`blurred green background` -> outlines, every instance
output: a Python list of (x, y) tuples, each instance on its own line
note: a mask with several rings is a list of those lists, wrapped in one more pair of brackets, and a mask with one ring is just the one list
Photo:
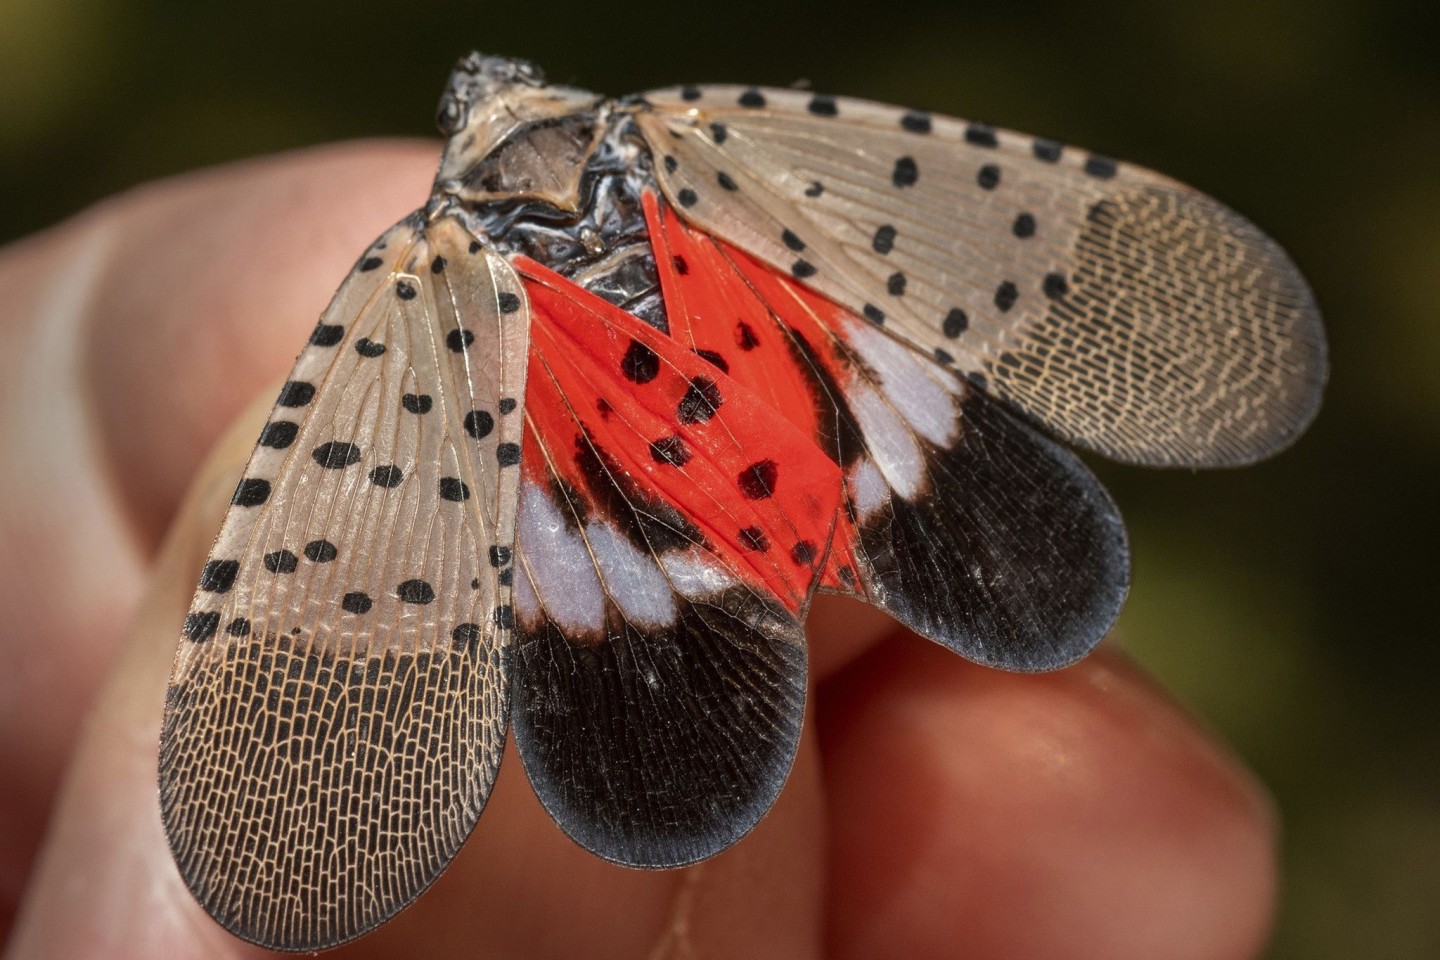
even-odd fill
[(1131, 523), (1136, 585), (1120, 627), (1125, 642), (1177, 695), (1225, 735), (1269, 783), (1284, 813), (1285, 891), (1272, 958), (1440, 957), (1440, 716), (1435, 697), (1440, 655), (1435, 596), (1440, 592), (1440, 322), (1440, 4), (1389, 0), (1223, 0), (1219, 2), (867, 2), (545, 3), (381, 2), (209, 4), (192, 0), (4, 0), (0, 5), (0, 242), (41, 228), (125, 186), (203, 165), (345, 137), (430, 134), (432, 110), (451, 61), (471, 47), (537, 59), (554, 79), (617, 94), (685, 80), (787, 84), (804, 77), (820, 89), (912, 105), (1058, 138), (1153, 167), (1202, 188), (1253, 218), (1288, 248), (1312, 281), (1328, 320), (1333, 368), (1326, 404), (1309, 435), (1275, 462), (1236, 473), (1157, 473), (1098, 465)]

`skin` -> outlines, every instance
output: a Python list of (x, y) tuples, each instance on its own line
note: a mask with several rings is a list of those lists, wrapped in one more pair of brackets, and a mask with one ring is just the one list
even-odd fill
[[(436, 153), (432, 143), (353, 144), (246, 163), (140, 188), (0, 252), (0, 389), (5, 392), (0, 423), (0, 623), (0, 920), (10, 958), (247, 957), (264, 953), (225, 934), (192, 900), (171, 863), (156, 810), (155, 755), (163, 696), (180, 624), (209, 544), (284, 371), (358, 251), (426, 196)], [(1255, 956), (1267, 938), (1275, 895), (1275, 819), (1266, 794), (1247, 771), (1118, 652), (1104, 648), (1076, 667), (1046, 676), (1013, 676), (970, 665), (854, 603), (822, 598), (811, 616), (813, 703), (795, 769), (775, 808), (747, 839), (709, 862), (682, 871), (644, 872), (609, 865), (578, 849), (547, 819), (511, 755), (475, 834), (434, 888), (387, 926), (331, 955), (388, 956), (703, 958), (719, 957), (1236, 958)]]

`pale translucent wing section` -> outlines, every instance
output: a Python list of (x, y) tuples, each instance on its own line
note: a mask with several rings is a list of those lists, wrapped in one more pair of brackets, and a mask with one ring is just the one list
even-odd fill
[(792, 275), (1030, 415), (1058, 435), (1117, 459), (1153, 465), (1233, 465), (1263, 457), (1292, 440), (1312, 418), (1326, 374), (1325, 345), (1317, 308), (1303, 279), (1283, 251), (1249, 222), (1212, 199), (1154, 173), (1030, 136), (862, 101), (767, 89), (707, 85), (651, 92), (637, 122), (655, 152), (655, 171), (666, 195), (686, 219)]
[(202, 904), (233, 933), (271, 948), (314, 951), (357, 936), (391, 916), (434, 880), (468, 835), (488, 795), (502, 754), (507, 721), (511, 586), (492, 559), (514, 548), (529, 316), (523, 287), (509, 266), (450, 218), (426, 224), (416, 216), (392, 229), (357, 264), (303, 350), (247, 468), (200, 581), (175, 664), (161, 745), (160, 782), (163, 818), (180, 871)]

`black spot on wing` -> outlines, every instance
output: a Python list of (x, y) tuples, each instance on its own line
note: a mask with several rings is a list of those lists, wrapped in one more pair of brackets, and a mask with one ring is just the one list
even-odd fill
[[(576, 511), (578, 502), (588, 501), (597, 513), (606, 518), (638, 549), (658, 554), (703, 542), (702, 532), (672, 505), (640, 489), (630, 477), (629, 473), (591, 438), (583, 432), (576, 440), (576, 462), (584, 479), (587, 497), (582, 499), (569, 491), (562, 491), (566, 502)], [(652, 447), (651, 455), (655, 462), (682, 468), (692, 455), (678, 437), (658, 439)]]

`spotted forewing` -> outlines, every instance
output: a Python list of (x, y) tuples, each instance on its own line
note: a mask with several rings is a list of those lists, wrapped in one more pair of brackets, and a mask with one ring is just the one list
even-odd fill
[(450, 219), (424, 223), (416, 216), (387, 232), (361, 259), (314, 330), (262, 433), (204, 569), (176, 660), (161, 745), (161, 808), (178, 866), (200, 902), (234, 933), (259, 943), (315, 950), (348, 939), (386, 918), (431, 882), (470, 832), (498, 770), (507, 725), (510, 580), (493, 560), (513, 549), (528, 335), (524, 288), (511, 267)]
[(1164, 177), (1051, 141), (857, 100), (747, 87), (682, 87), (614, 101), (546, 83), (533, 64), (473, 54), (458, 65), (439, 109), (448, 142), (430, 202), (367, 249), (312, 333), (246, 467), (183, 626), (160, 743), (160, 804), (177, 866), (200, 903), (233, 933), (273, 949), (318, 950), (360, 935), (395, 914), (440, 874), (476, 822), (496, 775), (510, 722), (530, 782), (558, 826), (593, 853), (632, 867), (678, 867), (718, 853), (744, 836), (776, 799), (793, 761), (806, 699), (804, 617), (817, 590), (858, 596), (971, 660), (1009, 670), (1051, 670), (1085, 655), (1112, 624), (1128, 587), (1128, 549), (1116, 506), (1064, 440), (1126, 462), (1171, 466), (1235, 465), (1269, 455), (1295, 438), (1315, 412), (1326, 366), (1317, 308), (1295, 266), (1267, 236), (1221, 204)]

